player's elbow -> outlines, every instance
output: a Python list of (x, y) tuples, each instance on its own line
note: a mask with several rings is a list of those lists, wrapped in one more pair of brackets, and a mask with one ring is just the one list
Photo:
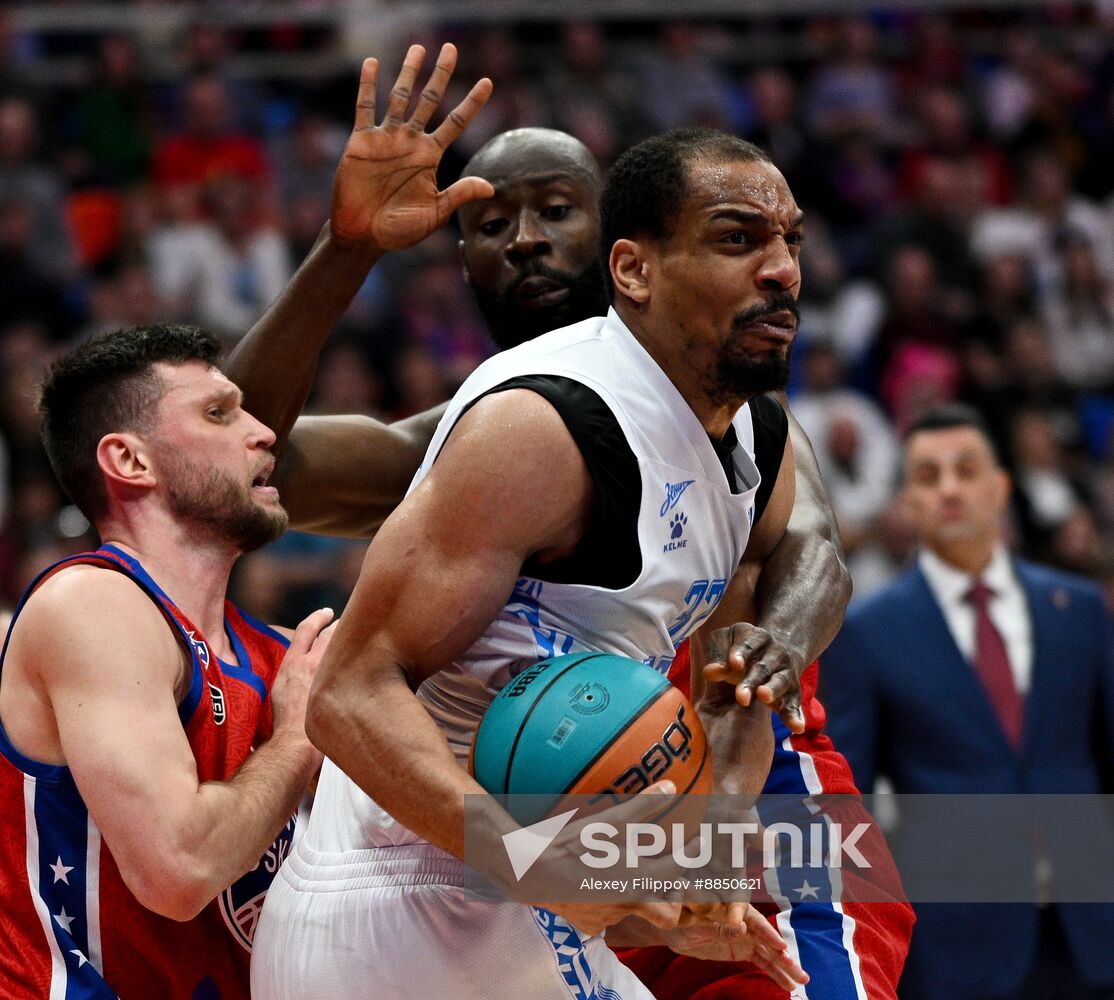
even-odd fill
[(220, 889), (209, 876), (204, 866), (179, 856), (169, 864), (165, 855), (146, 864), (120, 865), (121, 876), (129, 889), (143, 907), (163, 917), (180, 922), (192, 921), (217, 895)]
[(324, 684), (319, 677), (313, 686), (307, 701), (305, 720), (305, 729), (307, 737), (314, 746), (324, 754), (331, 757), (335, 756), (337, 736), (343, 732), (343, 719), (346, 700), (340, 690), (340, 684), (334, 680)]

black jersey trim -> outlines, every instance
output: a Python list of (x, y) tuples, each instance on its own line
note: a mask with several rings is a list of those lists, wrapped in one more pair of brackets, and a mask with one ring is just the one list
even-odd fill
[(524, 574), (548, 582), (593, 586), (614, 590), (624, 589), (636, 581), (643, 567), (638, 532), (642, 485), (638, 461), (613, 412), (595, 391), (575, 379), (553, 375), (536, 374), (513, 377), (482, 394), (469, 407), (486, 395), (518, 388), (528, 389), (543, 397), (557, 410), (583, 456), (597, 493), (585, 534), (569, 556), (544, 564), (530, 558), (523, 567)]

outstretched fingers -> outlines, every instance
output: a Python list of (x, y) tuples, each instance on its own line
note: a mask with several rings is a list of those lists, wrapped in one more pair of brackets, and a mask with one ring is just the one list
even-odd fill
[(459, 137), (490, 98), (493, 88), (492, 81), (486, 77), (479, 80), (471, 89), (464, 99), (449, 113), (441, 124), (431, 135), (443, 151)]
[(379, 66), (377, 58), (369, 57), (362, 62), (356, 106), (354, 128), (357, 131), (373, 128), (376, 123), (376, 97), (378, 70)]
[(384, 126), (397, 126), (402, 125), (412, 96), (415, 83), (425, 55), (425, 50), (423, 46), (415, 44), (410, 46), (389, 97)]
[(420, 94), (409, 124), (415, 131), (423, 131), (431, 117), (439, 107), (456, 66), (457, 58), (457, 49), (452, 43), (445, 43), (442, 47), (435, 66), (425, 87)]

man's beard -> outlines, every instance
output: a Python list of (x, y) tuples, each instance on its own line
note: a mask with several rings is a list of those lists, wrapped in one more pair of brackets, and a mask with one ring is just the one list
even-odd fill
[(790, 372), (791, 344), (781, 350), (775, 347), (756, 355), (748, 353), (741, 343), (745, 327), (774, 312), (789, 311), (799, 320), (799, 312), (795, 299), (786, 292), (775, 293), (768, 302), (751, 308), (735, 317), (732, 331), (720, 349), (712, 382), (712, 398), (729, 401), (741, 398), (748, 398), (768, 392), (784, 390), (788, 384)]
[[(473, 286), (478, 304), (496, 344), (501, 351), (524, 343), (552, 330), (607, 313), (610, 303), (604, 271), (598, 260), (593, 260), (591, 264), (577, 275), (555, 270), (537, 262), (531, 264), (521, 272), (510, 287), (502, 295)], [(535, 308), (524, 307), (516, 302), (515, 294), (519, 286), (526, 278), (535, 276), (550, 278), (568, 287), (570, 293), (566, 299), (551, 306)]]
[(279, 505), (268, 508), (254, 502), (249, 491), (239, 485), (227, 474), (215, 469), (203, 467), (191, 460), (176, 457), (168, 463), (164, 461), (168, 484), (168, 496), (172, 513), (182, 521), (192, 523), (213, 536), (232, 545), (244, 553), (253, 551), (275, 540), (283, 534), (288, 522), (288, 513)]

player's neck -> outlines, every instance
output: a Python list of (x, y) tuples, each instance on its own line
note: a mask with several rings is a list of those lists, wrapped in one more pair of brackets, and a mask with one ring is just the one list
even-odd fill
[(151, 577), (207, 639), (217, 655), (225, 659), (232, 655), (224, 631), (224, 605), (231, 568), (238, 554), (227, 546), (208, 544), (189, 534), (181, 523), (173, 523), (158, 532), (136, 531), (134, 527), (118, 523), (103, 526), (103, 542), (114, 544), (138, 560)]
[(722, 439), (735, 415), (746, 400), (742, 398), (726, 401), (712, 397), (708, 390), (711, 381), (709, 373), (715, 365), (706, 351), (702, 353), (681, 342), (674, 327), (660, 334), (650, 326), (644, 311), (628, 308), (617, 302), (616, 309), (624, 323), (685, 400), (710, 437), (717, 440)]

